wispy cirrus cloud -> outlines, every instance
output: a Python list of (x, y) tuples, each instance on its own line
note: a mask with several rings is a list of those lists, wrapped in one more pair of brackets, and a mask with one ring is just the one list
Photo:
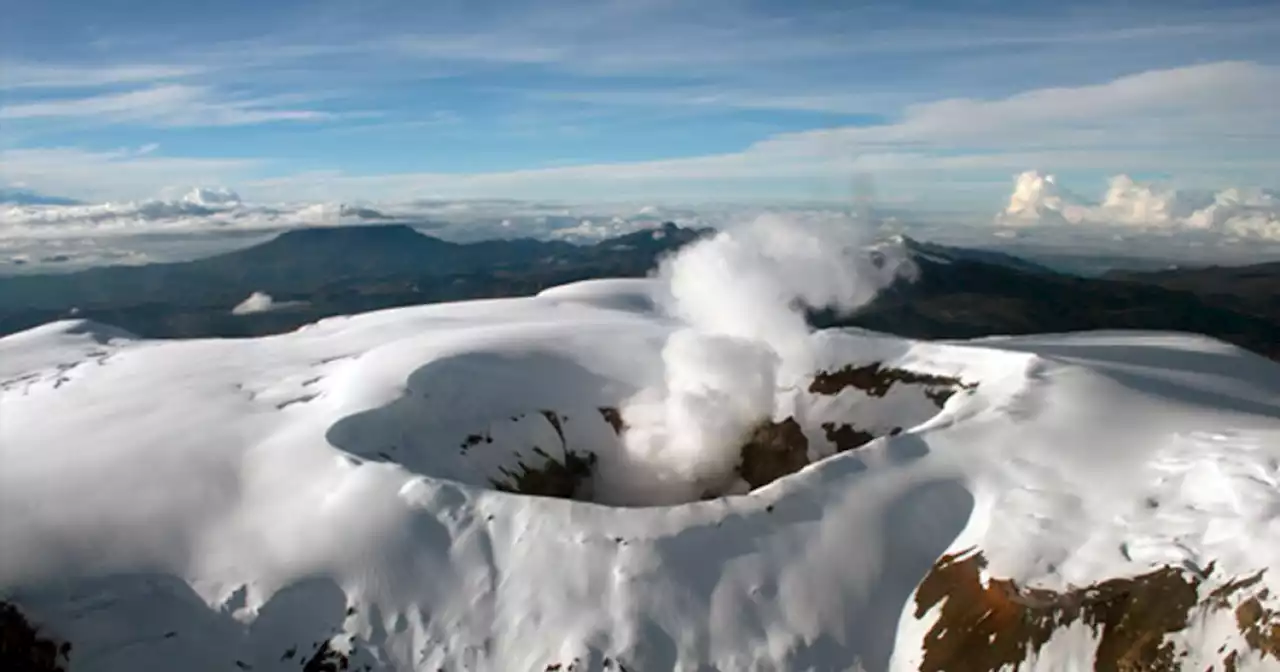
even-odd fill
[(601, 106), (674, 109), (690, 108), (709, 109), (792, 111), (852, 114), (866, 113), (871, 110), (885, 110), (903, 102), (903, 95), (886, 92), (874, 93), (840, 93), (794, 92), (772, 89), (754, 90), (713, 86), (673, 86), (664, 88), (607, 90), (517, 90), (513, 92), (535, 100), (582, 103)]
[(159, 65), (152, 64), (88, 65), (51, 65), (9, 62), (0, 62), (0, 90), (33, 89), (88, 88), (120, 85), (153, 83), (191, 77), (208, 71), (204, 66)]
[[(1036, 89), (997, 98), (953, 98), (905, 107), (900, 115), (878, 124), (777, 134), (737, 150), (684, 158), (626, 162), (584, 162), (574, 165), (487, 172), (453, 173), (442, 172), (350, 173), (339, 166), (261, 178), (242, 173), (228, 179), (248, 195), (272, 199), (362, 198), (400, 200), (422, 197), (501, 197), (606, 200), (659, 197), (710, 198), (782, 193), (801, 184), (839, 185), (855, 174), (872, 173), (908, 186), (933, 182), (930, 193), (938, 194), (950, 183), (967, 190), (976, 181), (989, 180), (997, 189), (988, 197), (997, 201), (1007, 176), (1029, 168), (1110, 173), (1173, 172), (1195, 179), (1234, 180), (1266, 185), (1280, 182), (1280, 138), (1273, 121), (1280, 116), (1280, 67), (1247, 62), (1225, 62), (1139, 73), (1099, 84)], [(94, 182), (94, 169), (79, 170), (73, 178), (55, 179), (58, 164), (88, 165), (102, 171), (108, 162), (149, 164), (165, 157), (91, 157), (91, 161), (7, 152), (1, 172), (47, 192), (82, 196), (84, 191), (68, 189)], [(110, 181), (126, 179), (128, 166), (120, 165)], [(37, 158), (43, 169), (33, 176), (28, 165)], [(148, 181), (157, 175), (143, 170), (132, 177)]]
[[(1265, 185), (1276, 177), (1276, 52), (1267, 36), (1280, 29), (1280, 16), (1254, 3), (1066, 6), (1048, 5), (954, 9), (943, 6), (806, 3), (785, 10), (746, 0), (552, 0), (536, 3), (502, 2), (478, 12), (473, 3), (380, 2), (377, 9), (345, 1), (282, 0), (244, 22), (221, 20), (236, 12), (209, 8), (203, 24), (167, 11), (158, 23), (101, 14), (103, 47), (55, 30), (59, 18), (38, 3), (24, 11), (49, 14), (50, 38), (7, 47), (0, 73), (0, 148), (79, 147), (94, 156), (115, 145), (157, 142), (191, 154), (256, 156), (276, 173), (231, 172), (229, 180), (247, 192), (282, 198), (377, 198), (421, 195), (550, 197), (591, 200), (650, 195), (777, 195), (842, 183), (851, 172), (884, 173), (914, 183), (997, 184), (1029, 166), (1069, 172), (1191, 172), (1223, 181), (1248, 173)], [(86, 197), (106, 183), (143, 196), (187, 177), (128, 171), (125, 162), (167, 158), (159, 152), (89, 164), (122, 173), (80, 183), (41, 172), (45, 191)], [(20, 164), (4, 167), (15, 176), (27, 170)]]
[(119, 149), (108, 151), (94, 151), (71, 147), (0, 149), (0, 183), (25, 185), (35, 191), (53, 195), (74, 194), (89, 202), (152, 197), (166, 186), (231, 184), (251, 179), (264, 162), (253, 158), (216, 159), (212, 158), (172, 157), (160, 155), (154, 143), (134, 149)]
[(73, 98), (53, 98), (0, 106), (0, 119), (17, 120), (70, 118), (89, 118), (98, 122), (121, 123), (146, 123), (163, 127), (192, 126), (234, 126), (289, 121), (315, 122), (333, 119), (338, 115), (323, 111), (280, 107), (270, 98), (237, 98), (220, 96), (212, 87), (177, 84), (168, 84), (143, 89)]
[(818, 147), (839, 151), (906, 146), (916, 148), (959, 149), (965, 147), (1027, 149), (1049, 147), (1078, 149), (1087, 146), (1109, 149), (1152, 145), (1190, 149), (1210, 135), (1219, 142), (1277, 142), (1274, 120), (1280, 111), (1280, 67), (1249, 62), (1223, 62), (1143, 72), (1092, 85), (1040, 88), (997, 99), (955, 98), (908, 105), (897, 122), (890, 124), (785, 134), (762, 143), (763, 148), (782, 153), (807, 153)]
[(1140, 73), (1097, 85), (1045, 88), (994, 99), (960, 98), (908, 106), (898, 118), (880, 124), (779, 134), (735, 152), (667, 160), (595, 164), (476, 174), (441, 174), (348, 175), (334, 170), (257, 181), (255, 188), (280, 193), (314, 187), (317, 193), (490, 195), (548, 193), (564, 198), (573, 193), (635, 196), (644, 193), (707, 191), (748, 184), (748, 191), (764, 181), (807, 180), (840, 180), (862, 172), (944, 178), (977, 171), (1017, 172), (1029, 166), (1114, 172), (1182, 171), (1198, 175), (1250, 173), (1264, 183), (1280, 180), (1280, 138), (1273, 121), (1280, 116), (1280, 67), (1244, 62), (1228, 62)]
[[(670, 89), (673, 98), (697, 79), (712, 78), (723, 92), (700, 103), (738, 107), (760, 85), (812, 83), (808, 92), (797, 86), (787, 95), (819, 98), (877, 68), (866, 59), (911, 56), (927, 59), (946, 53), (948, 63), (1015, 49), (1026, 60), (1043, 60), (1057, 49), (1088, 47), (1106, 58), (1136, 51), (1143, 45), (1179, 43), (1183, 49), (1238, 39), (1264, 37), (1280, 29), (1280, 17), (1259, 7), (1209, 8), (1162, 7), (1158, 18), (1140, 10), (1099, 9), (1093, 12), (1039, 11), (1032, 17), (1013, 12), (963, 14), (937, 9), (872, 6), (803, 11), (781, 15), (744, 2), (716, 0), (693, 4), (651, 0), (643, 2), (590, 2), (583, 0), (556, 0), (535, 4), (513, 3), (490, 13), (451, 11), (448, 6), (390, 3), (384, 15), (347, 7), (318, 25), (302, 24), (283, 34), (156, 47), (159, 64), (82, 59), (78, 64), (10, 61), (0, 66), (0, 87), (14, 89), (166, 82), (195, 76), (214, 82), (249, 77), (307, 77), (321, 73), (330, 78), (374, 79), (477, 74), (508, 65), (586, 78), (659, 77), (683, 84)], [(926, 72), (937, 64), (917, 59), (910, 68)], [(592, 91), (566, 93), (581, 98)]]

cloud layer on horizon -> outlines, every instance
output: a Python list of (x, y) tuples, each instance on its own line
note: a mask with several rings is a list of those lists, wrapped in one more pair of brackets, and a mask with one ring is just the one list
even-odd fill
[(291, 228), (407, 223), (431, 235), (458, 242), (523, 237), (589, 243), (674, 221), (682, 226), (728, 228), (766, 213), (779, 213), (795, 220), (847, 226), (859, 221), (870, 227), (870, 235), (886, 236), (901, 233), (945, 243), (980, 247), (1013, 243), (1113, 254), (1121, 251), (1116, 241), (1145, 240), (1167, 256), (1224, 260), (1265, 258), (1280, 255), (1280, 198), (1267, 190), (1236, 187), (1218, 190), (1178, 189), (1142, 183), (1123, 175), (1114, 177), (1100, 201), (1089, 201), (1061, 187), (1053, 175), (1028, 170), (1017, 177), (1006, 207), (992, 221), (896, 208), (882, 210), (869, 201), (860, 203), (768, 206), (733, 204), (675, 207), (641, 203), (598, 205), (509, 200), (427, 200), (358, 204), (335, 202), (253, 203), (227, 188), (196, 188), (176, 198), (93, 204), (59, 205), (0, 205), (0, 262), (0, 273), (179, 260), (245, 246)]
[(1264, 189), (1232, 187), (1216, 191), (1181, 189), (1139, 182), (1126, 175), (1113, 176), (1101, 201), (1091, 202), (1061, 187), (1054, 175), (1028, 170), (1018, 176), (1007, 206), (997, 217), (997, 223), (1013, 227), (1040, 226), (1047, 225), (1121, 227), (1131, 232), (1167, 233), (1190, 232), (1212, 233), (1232, 238), (1280, 241), (1280, 195)]

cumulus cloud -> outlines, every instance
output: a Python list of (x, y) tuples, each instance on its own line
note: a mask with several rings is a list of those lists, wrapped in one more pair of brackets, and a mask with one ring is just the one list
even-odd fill
[(183, 196), (182, 201), (204, 207), (217, 207), (232, 206), (241, 204), (241, 200), (238, 194), (226, 187), (208, 188), (197, 187)]
[(1091, 203), (1062, 189), (1054, 176), (1036, 171), (1028, 171), (1019, 175), (1005, 210), (998, 215), (997, 223), (1013, 226), (1030, 226), (1048, 224), (1119, 226), (1142, 231), (1192, 231), (1211, 232), (1234, 237), (1280, 240), (1280, 199), (1273, 193), (1259, 189), (1229, 188), (1216, 193), (1177, 189), (1139, 182), (1126, 175), (1111, 177), (1107, 190), (1099, 202)]
[(1031, 224), (1041, 222), (1066, 222), (1075, 219), (1083, 203), (1082, 199), (1064, 190), (1058, 185), (1056, 177), (1035, 171), (1028, 171), (1019, 175), (1015, 182), (1014, 190), (1004, 211), (1001, 216), (1001, 221), (1008, 224)]
[(639, 393), (623, 407), (625, 454), (617, 464), (602, 464), (602, 478), (621, 503), (653, 504), (688, 501), (707, 489), (721, 489), (732, 481), (741, 443), (756, 424), (772, 419), (780, 402), (780, 391), (795, 384), (814, 367), (812, 344), (804, 312), (806, 306), (851, 311), (871, 300), (878, 291), (912, 268), (903, 257), (873, 259), (864, 247), (868, 235), (846, 220), (842, 226), (821, 226), (768, 215), (689, 246), (662, 264), (657, 274), (666, 293), (659, 299), (666, 313), (683, 325), (670, 336), (662, 352), (664, 375), (662, 384)]

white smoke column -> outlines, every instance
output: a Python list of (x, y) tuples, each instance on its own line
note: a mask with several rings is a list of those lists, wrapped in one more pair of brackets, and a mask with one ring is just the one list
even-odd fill
[(826, 226), (767, 216), (690, 245), (662, 264), (657, 274), (667, 292), (663, 309), (683, 325), (671, 335), (663, 350), (664, 378), (662, 387), (641, 392), (621, 409), (626, 426), (624, 460), (615, 465), (602, 465), (603, 489), (620, 503), (655, 504), (688, 501), (732, 479), (742, 441), (754, 426), (773, 417), (780, 387), (791, 386), (813, 370), (814, 358), (805, 308), (832, 308), (847, 312), (867, 303), (904, 268), (901, 258), (882, 252), (877, 262), (864, 247), (866, 239), (849, 220)]

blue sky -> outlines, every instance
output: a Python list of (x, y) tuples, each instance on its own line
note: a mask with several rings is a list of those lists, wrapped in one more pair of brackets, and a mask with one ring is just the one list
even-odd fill
[(1280, 15), (1270, 3), (1150, 2), (1099, 3), (995, 2), (808, 2), (552, 0), (546, 2), (240, 1), (170, 3), (157, 0), (46, 0), (6, 4), (0, 28), (0, 185), (95, 200), (146, 198), (193, 186), (227, 185), (256, 200), (298, 200), (504, 197), (577, 201), (837, 200), (848, 196), (850, 183), (870, 176), (881, 200), (930, 206), (988, 208), (1006, 194), (1013, 174), (1035, 168), (1057, 173), (1066, 185), (1094, 194), (1108, 175), (1122, 172), (1212, 188), (1237, 184), (1275, 187), (1280, 181)]

